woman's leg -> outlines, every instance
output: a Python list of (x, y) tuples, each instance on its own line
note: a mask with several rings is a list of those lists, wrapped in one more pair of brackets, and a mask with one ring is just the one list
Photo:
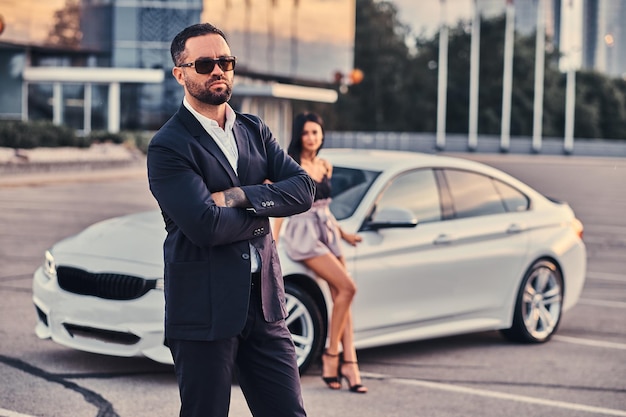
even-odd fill
[[(327, 254), (303, 261), (307, 267), (314, 271), (316, 274), (327, 282), (330, 288), (333, 299), (333, 306), (330, 320), (329, 333), (329, 343), (326, 351), (330, 355), (326, 355), (323, 359), (323, 376), (335, 376), (338, 374), (339, 360), (338, 356), (335, 360), (328, 360), (339, 353), (339, 346), (343, 335), (350, 309), (350, 306), (356, 292), (356, 286), (354, 282), (347, 272), (340, 259), (331, 254)], [(339, 388), (339, 383), (330, 387), (332, 388)]]
[[(344, 363), (341, 367), (341, 372), (348, 378), (349, 386), (356, 387), (356, 392), (361, 393), (367, 392), (368, 388), (360, 385), (362, 384), (356, 351), (354, 344), (354, 330), (351, 307), (349, 310), (341, 339), (341, 343), (343, 348), (343, 359)], [(345, 259), (343, 256), (338, 258), (341, 264), (345, 266)]]
[(348, 379), (349, 384), (353, 391), (360, 393), (364, 393), (368, 391), (367, 387), (361, 385), (362, 384), (355, 346), (354, 345), (354, 334), (352, 316), (351, 310), (349, 312), (341, 341), (343, 348), (343, 363), (341, 366), (341, 373)]

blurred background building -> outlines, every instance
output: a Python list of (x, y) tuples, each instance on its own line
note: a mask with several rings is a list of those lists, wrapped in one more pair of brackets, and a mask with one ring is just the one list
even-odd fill
[[(73, 127), (79, 131), (132, 129), (153, 130), (159, 128), (177, 109), (182, 99), (182, 89), (171, 75), (170, 43), (174, 36), (186, 26), (208, 20), (225, 31), (234, 54), (238, 56), (237, 76), (232, 105), (238, 110), (260, 114), (281, 137), (290, 128), (292, 117), (291, 101), (333, 102), (338, 98), (334, 85), (334, 73), (349, 71), (353, 60), (354, 26), (354, 1), (340, 1), (341, 6), (333, 8), (333, 19), (326, 18), (329, 4), (323, 0), (310, 0), (301, 6), (299, 0), (285, 1), (253, 2), (249, 0), (179, 0), (157, 1), (127, 0), (64, 0), (47, 20), (39, 18), (49, 29), (47, 33), (35, 32), (29, 22), (42, 11), (38, 4), (9, 0), (0, 0), (0, 10), (7, 29), (0, 39), (0, 117), (28, 120), (46, 119)], [(326, 30), (332, 30), (333, 36), (327, 37)]]
[[(0, 119), (45, 119), (74, 127), (79, 131), (133, 129), (155, 130), (178, 108), (183, 91), (171, 76), (170, 41), (184, 27), (204, 20), (213, 23), (227, 32), (232, 51), (238, 58), (235, 92), (231, 104), (239, 110), (257, 113), (267, 120), (275, 131), (284, 136), (290, 127), (293, 100), (333, 103), (337, 98), (338, 88), (353, 70), (356, 0), (50, 0), (46, 1), (0, 0), (0, 77)], [(591, 69), (613, 76), (626, 77), (626, 0), (426, 0), (393, 0), (402, 21), (411, 27), (414, 33), (436, 34), (440, 25), (440, 5), (446, 1), (449, 26), (464, 20), (469, 25), (473, 4), (477, 5), (486, 18), (503, 15), (507, 3), (514, 4), (516, 31), (530, 35), (535, 29), (538, 7), (542, 3), (549, 42), (580, 68)]]
[(582, 14), (583, 24), (583, 68), (592, 69), (614, 76), (626, 77), (626, 0), (586, 0)]

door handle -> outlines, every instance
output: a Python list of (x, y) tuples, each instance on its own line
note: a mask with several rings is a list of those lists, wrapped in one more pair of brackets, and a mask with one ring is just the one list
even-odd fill
[(521, 224), (516, 224), (514, 223), (509, 226), (506, 231), (509, 234), (514, 234), (523, 232), (526, 229), (525, 226), (519, 225)]
[(439, 234), (441, 235), (437, 236), (433, 242), (433, 244), (438, 245), (448, 244), (452, 243), (453, 239), (451, 235), (445, 234)]

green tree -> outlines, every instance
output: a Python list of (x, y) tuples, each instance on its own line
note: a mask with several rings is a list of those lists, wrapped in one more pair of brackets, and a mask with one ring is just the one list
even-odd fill
[(74, 48), (79, 48), (82, 37), (82, 33), (80, 29), (80, 5), (79, 0), (66, 0), (65, 6), (61, 9), (56, 11), (54, 15), (54, 24), (48, 35), (47, 43), (54, 46)]
[[(350, 86), (349, 91), (341, 95), (327, 126), (334, 130), (434, 132), (436, 127), (439, 34), (430, 39), (419, 35), (415, 40), (415, 50), (410, 50), (405, 42), (410, 31), (408, 27), (399, 21), (396, 7), (390, 1), (356, 0), (355, 67), (363, 70), (364, 78), (360, 84)], [(607, 77), (596, 73), (579, 72), (577, 76), (574, 136), (590, 138), (615, 138), (626, 139), (626, 81)], [(501, 124), (505, 20), (503, 16), (481, 21), (481, 47), (479, 85), (478, 131), (482, 134), (500, 135)], [(447, 131), (451, 133), (467, 133), (469, 106), (469, 77), (471, 36), (468, 22), (461, 22), (449, 30), (448, 58)], [(511, 112), (511, 135), (532, 136), (534, 111), (535, 35), (521, 36), (515, 36)], [(566, 76), (558, 70), (559, 50), (547, 52), (544, 71), (543, 126), (542, 132), (545, 137), (562, 137), (564, 133)]]
[(364, 77), (361, 83), (350, 86), (348, 94), (340, 96), (338, 106), (347, 116), (341, 118), (340, 128), (347, 130), (379, 131), (403, 129), (407, 120), (400, 111), (406, 102), (405, 79), (409, 66), (408, 55), (408, 48), (405, 41), (408, 35), (408, 29), (398, 21), (396, 7), (390, 1), (356, 0), (356, 26), (354, 67), (363, 71)]

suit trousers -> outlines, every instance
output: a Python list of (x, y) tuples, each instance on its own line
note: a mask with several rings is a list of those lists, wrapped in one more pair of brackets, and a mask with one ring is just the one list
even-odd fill
[(284, 320), (267, 324), (261, 313), (259, 285), (257, 281), (252, 288), (248, 315), (244, 330), (237, 337), (213, 341), (203, 341), (168, 339), (168, 343), (173, 356), (181, 401), (180, 417), (228, 417), (229, 410), (233, 372), (237, 372), (238, 381), (253, 417), (306, 417), (301, 394), (301, 384), (293, 341)]

